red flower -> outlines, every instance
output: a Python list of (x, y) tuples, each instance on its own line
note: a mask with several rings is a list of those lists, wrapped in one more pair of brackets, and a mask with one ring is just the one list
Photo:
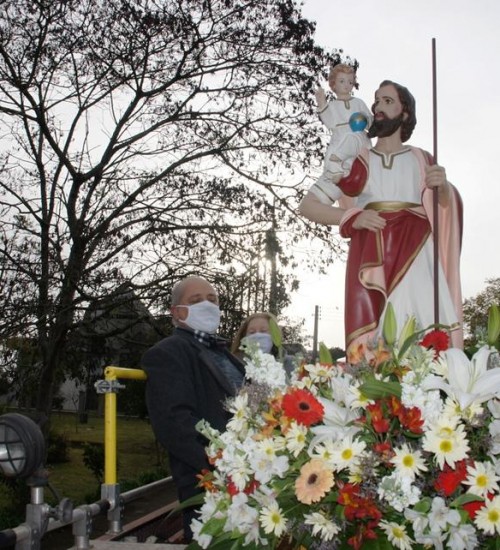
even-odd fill
[(246, 486), (244, 490), (245, 494), (249, 495), (253, 493), (257, 490), (260, 485), (260, 482), (254, 479), (252, 479)]
[[(463, 504), (462, 507), (468, 514), (471, 520), (475, 520), (474, 519), (478, 511), (485, 506), (486, 502), (482, 500), (476, 500), (478, 501), (473, 501)], [(486, 499), (490, 500), (494, 497), (494, 493), (488, 493)]]
[(232, 480), (229, 480), (227, 484), (227, 488), (228, 494), (232, 497), (236, 496), (240, 492)]
[[(248, 482), (243, 490), (244, 493), (248, 495), (253, 493), (259, 487), (260, 483), (257, 480), (253, 479)], [(228, 476), (227, 490), (230, 496), (233, 497), (240, 493), (240, 490), (236, 486), (232, 480), (230, 476)]]
[(390, 424), (389, 420), (383, 416), (382, 406), (380, 402), (376, 402), (376, 403), (368, 405), (366, 408), (370, 415), (370, 420), (372, 425), (374, 429), (377, 433), (385, 433), (389, 430)]
[(353, 484), (348, 483), (340, 488), (337, 502), (345, 507), (344, 511), (346, 519), (350, 520), (363, 519), (372, 520), (367, 522), (370, 527), (374, 527), (383, 516), (376, 506), (373, 500), (369, 498), (361, 496), (359, 493), (359, 488)]
[(356, 529), (355, 535), (349, 538), (348, 542), (355, 550), (362, 548), (364, 539), (376, 539), (377, 535), (373, 529), (377, 526), (383, 516), (372, 499), (360, 495), (357, 486), (352, 484), (346, 484), (340, 488), (337, 502), (344, 506), (344, 513), (347, 520), (354, 522)]
[(319, 422), (323, 419), (324, 411), (324, 407), (315, 397), (311, 392), (301, 389), (295, 389), (286, 394), (283, 398), (282, 403), (282, 407), (285, 414), (288, 418), (295, 420), (300, 424), (307, 426), (310, 426)]
[(340, 487), (339, 491), (339, 495), (337, 499), (338, 503), (344, 506), (348, 506), (356, 502), (359, 497), (358, 494), (358, 488), (355, 484), (347, 483)]
[(380, 455), (380, 459), (385, 463), (388, 464), (395, 455), (392, 446), (390, 442), (386, 441), (387, 442), (381, 442), (374, 444), (373, 448), (374, 452)]
[(421, 412), (418, 407), (414, 407), (408, 408), (403, 406), (399, 412), (398, 417), (400, 422), (403, 427), (413, 433), (418, 434), (423, 434), (423, 429), (424, 419), (422, 419)]
[(403, 406), (401, 402), (397, 397), (393, 396), (391, 396), (387, 401), (390, 410), (394, 416), (398, 416), (402, 410)]
[(440, 330), (436, 329), (426, 334), (420, 343), (420, 345), (429, 349), (434, 349), (436, 356), (439, 352), (447, 350), (449, 347), (449, 338), (448, 334)]
[(463, 460), (456, 463), (454, 468), (452, 468), (445, 463), (444, 468), (439, 474), (434, 484), (434, 488), (438, 491), (443, 493), (446, 496), (451, 496), (459, 486), (467, 477), (467, 461)]
[(485, 501), (481, 501), (477, 500), (479, 501), (474, 501), (463, 504), (463, 508), (468, 514), (471, 520), (475, 520), (474, 519), (478, 511), (485, 506)]

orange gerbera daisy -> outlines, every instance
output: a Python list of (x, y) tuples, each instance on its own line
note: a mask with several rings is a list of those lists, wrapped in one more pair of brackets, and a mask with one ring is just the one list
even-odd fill
[(310, 426), (321, 421), (324, 413), (324, 407), (311, 392), (303, 389), (295, 389), (284, 395), (282, 403), (283, 411), (287, 417), (294, 420), (298, 423), (306, 426)]
[(333, 485), (334, 481), (333, 472), (327, 466), (325, 462), (319, 459), (313, 459), (303, 465), (300, 471), (300, 475), (295, 482), (295, 492), (298, 500), (306, 505), (321, 500)]

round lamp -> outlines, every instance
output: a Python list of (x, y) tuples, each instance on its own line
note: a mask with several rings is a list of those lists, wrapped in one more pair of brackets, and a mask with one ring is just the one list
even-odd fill
[(0, 471), (7, 477), (18, 477), (23, 478), (28, 477), (42, 467), (45, 457), (45, 441), (42, 433), (38, 425), (31, 419), (23, 415), (16, 413), (9, 413), (4, 415), (0, 416)]

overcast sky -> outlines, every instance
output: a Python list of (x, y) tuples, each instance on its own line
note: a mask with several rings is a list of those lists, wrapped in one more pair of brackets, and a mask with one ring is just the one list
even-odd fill
[[(304, 0), (303, 15), (316, 23), (316, 42), (327, 49), (342, 48), (345, 54), (357, 59), (360, 65), (358, 72), (359, 90), (354, 93), (371, 107), (374, 91), (383, 79), (390, 79), (407, 86), (417, 100), (417, 126), (409, 143), (432, 152), (432, 38), (436, 38), (437, 68), (438, 144), (438, 162), (446, 168), (448, 179), (460, 190), (464, 203), (464, 237), (461, 262), (463, 298), (473, 297), (486, 287), (486, 279), (500, 277), (500, 168), (493, 164), (500, 156), (498, 132), (500, 117), (500, 0), (354, 0), (350, 3), (333, 0)], [(344, 346), (343, 316), (344, 288), (344, 265), (340, 262), (331, 268), (331, 273), (325, 277), (307, 273), (288, 313), (292, 316), (306, 318), (306, 330), (312, 334), (314, 324), (314, 305), (320, 305), (319, 340), (330, 346)]]

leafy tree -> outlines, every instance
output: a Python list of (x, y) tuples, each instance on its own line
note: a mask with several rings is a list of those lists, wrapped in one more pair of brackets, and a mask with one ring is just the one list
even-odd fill
[[(271, 229), (284, 246), (299, 238), (305, 228), (326, 239), (330, 231), (308, 225), (294, 215), (302, 180), (322, 152), (312, 98), (316, 77), (326, 68), (331, 57), (313, 43), (314, 25), (303, 18), (294, 0), (4, 0), (0, 14), (0, 127), (2, 134), (0, 168), (0, 306), (5, 320), (0, 338), (22, 337), (36, 340), (39, 358), (37, 410), (50, 415), (55, 384), (67, 361), (71, 333), (79, 323), (88, 304), (128, 281), (147, 306), (163, 312), (172, 282), (185, 274), (199, 272), (220, 278), (229, 264), (236, 265), (234, 276), (240, 276), (252, 250), (249, 244)], [(280, 264), (294, 268), (283, 246), (278, 252)]]
[(335, 361), (341, 358), (345, 357), (346, 354), (344, 349), (343, 349), (339, 347), (334, 347), (329, 349), (331, 355), (333, 360)]
[(466, 299), (463, 306), (464, 323), (465, 333), (465, 347), (474, 347), (480, 337), (484, 340), (488, 323), (488, 315), (489, 309), (493, 304), (500, 305), (500, 278), (492, 278), (486, 280), (487, 284), (486, 288), (474, 297)]
[(305, 319), (298, 321), (292, 319), (288, 317), (281, 317), (279, 320), (283, 335), (283, 342), (286, 344), (296, 344), (305, 345), (307, 338), (304, 334), (304, 329)]

